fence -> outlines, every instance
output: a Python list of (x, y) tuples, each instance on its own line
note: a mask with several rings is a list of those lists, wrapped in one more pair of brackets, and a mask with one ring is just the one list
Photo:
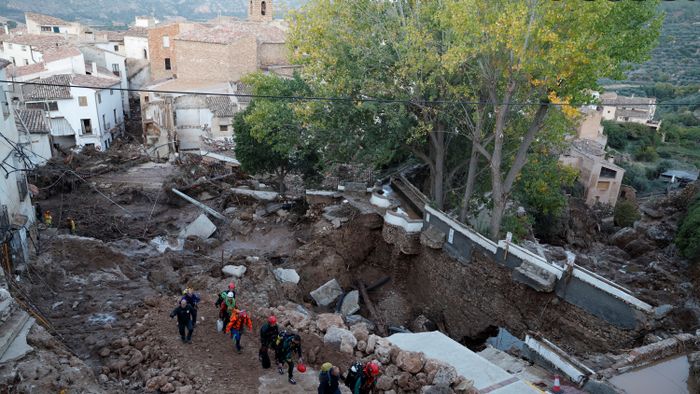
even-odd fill
[(426, 205), (423, 230), (432, 226), (446, 235), (443, 249), (463, 264), (470, 264), (474, 253), (478, 252), (492, 257), (497, 263), (517, 272), (514, 277), (523, 276), (522, 272), (535, 272), (530, 276), (531, 282), (526, 279), (522, 282), (540, 291), (546, 287), (547, 282), (551, 282), (551, 290), (543, 291), (554, 291), (557, 296), (618, 327), (625, 329), (636, 329), (644, 322), (646, 315), (654, 312), (654, 307), (638, 299), (628, 290), (619, 285), (581, 267), (575, 265), (569, 270), (549, 262), (545, 259), (515, 244), (504, 241), (494, 242), (464, 225), (450, 218), (444, 213)]

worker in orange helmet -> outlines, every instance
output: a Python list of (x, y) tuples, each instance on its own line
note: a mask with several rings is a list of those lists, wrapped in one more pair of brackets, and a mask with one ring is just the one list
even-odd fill
[(242, 348), (240, 342), (243, 331), (245, 327), (248, 327), (249, 332), (253, 330), (252, 321), (248, 313), (244, 310), (232, 309), (230, 320), (226, 328), (226, 333), (230, 333), (231, 337), (235, 342), (237, 353), (241, 353)]

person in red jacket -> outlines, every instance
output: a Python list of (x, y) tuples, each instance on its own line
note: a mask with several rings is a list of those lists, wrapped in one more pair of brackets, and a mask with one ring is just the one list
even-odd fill
[(232, 309), (230, 320), (226, 328), (226, 333), (230, 333), (232, 340), (234, 340), (237, 352), (240, 354), (242, 348), (240, 344), (241, 337), (244, 329), (247, 326), (249, 331), (252, 331), (252, 321), (248, 313), (244, 310)]

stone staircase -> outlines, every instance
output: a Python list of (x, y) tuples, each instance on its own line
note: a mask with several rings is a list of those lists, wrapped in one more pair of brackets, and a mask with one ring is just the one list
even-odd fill
[(33, 349), (27, 344), (27, 335), (35, 321), (27, 312), (20, 308), (6, 289), (0, 287), (0, 363), (2, 363), (20, 358)]

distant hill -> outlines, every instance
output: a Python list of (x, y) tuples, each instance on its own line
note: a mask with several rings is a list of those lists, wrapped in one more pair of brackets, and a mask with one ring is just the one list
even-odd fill
[(666, 16), (657, 48), (653, 50), (651, 59), (628, 74), (628, 82), (646, 83), (667, 82), (678, 85), (700, 84), (700, 1), (678, 0), (662, 2), (661, 7)]
[[(207, 20), (219, 15), (245, 17), (247, 8), (248, 0), (6, 0), (0, 2), (0, 16), (15, 20), (24, 23), (24, 12), (28, 11), (41, 13), (50, 15), (71, 21), (78, 21), (95, 26), (121, 26), (133, 22), (135, 16), (144, 15), (152, 15), (161, 20), (178, 17), (184, 17), (191, 20)], [(304, 4), (307, 0), (274, 0), (276, 17), (281, 18), (288, 9), (295, 9)]]

